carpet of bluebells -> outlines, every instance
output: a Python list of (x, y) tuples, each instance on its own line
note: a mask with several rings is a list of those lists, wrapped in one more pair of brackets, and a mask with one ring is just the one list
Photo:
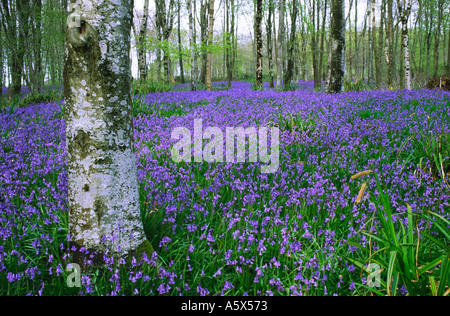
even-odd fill
[[(411, 225), (405, 214), (409, 205), (413, 215), (430, 211), (450, 220), (450, 192), (447, 175), (433, 167), (434, 161), (426, 159), (427, 138), (450, 134), (450, 93), (434, 90), (349, 92), (333, 95), (313, 91), (310, 83), (302, 83), (296, 91), (279, 92), (268, 89), (253, 92), (249, 83), (233, 82), (233, 89), (216, 91), (177, 91), (149, 94), (135, 100), (134, 131), (143, 221), (147, 235), (155, 250), (153, 256), (127, 263), (107, 258), (104, 269), (82, 274), (80, 287), (68, 287), (70, 255), (68, 229), (66, 151), (62, 102), (31, 105), (25, 108), (1, 109), (0, 120), (0, 295), (311, 295), (370, 295), (366, 284), (368, 275), (355, 263), (364, 261), (381, 247), (379, 240), (362, 233), (369, 231), (376, 235), (381, 228), (376, 208), (382, 208), (375, 178), (376, 174), (392, 208), (392, 220), (397, 229)], [(280, 129), (280, 164), (276, 173), (260, 173), (261, 162), (227, 163), (173, 162), (170, 155), (172, 145), (171, 132), (175, 127), (184, 126), (192, 131), (196, 118), (203, 118), (203, 127), (216, 126), (225, 131), (225, 127), (275, 126)], [(427, 232), (439, 243), (448, 246), (448, 240), (425, 218), (416, 217), (414, 233)], [(421, 252), (419, 260), (432, 261), (439, 254), (430, 247), (427, 258)], [(399, 282), (397, 295), (408, 295), (407, 287)], [(448, 152), (441, 151), (441, 166), (448, 165)], [(366, 170), (373, 172), (352, 180), (353, 175)], [(386, 270), (380, 275), (386, 279)]]

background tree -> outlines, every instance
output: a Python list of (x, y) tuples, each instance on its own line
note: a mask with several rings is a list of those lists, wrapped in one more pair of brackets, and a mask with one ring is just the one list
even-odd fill
[(411, 83), (410, 66), (409, 43), (408, 27), (407, 25), (411, 10), (411, 0), (397, 0), (398, 11), (402, 25), (402, 45), (403, 51), (404, 69), (404, 73), (405, 87), (407, 90), (411, 90)]
[(20, 4), (20, 0), (16, 0), (16, 2), (10, 2), (6, 0), (2, 0), (0, 9), (3, 17), (2, 20), (2, 25), (6, 39), (6, 43), (10, 52), (8, 60), (11, 80), (8, 89), (8, 100), (15, 99), (20, 94), (22, 83), (22, 79), (24, 56), (24, 42), (23, 33), (18, 31), (18, 27), (17, 23), (18, 19), (17, 14), (22, 14), (17, 11), (17, 4)]
[(266, 27), (267, 41), (267, 52), (268, 60), (269, 78), (269, 82), (270, 88), (274, 88), (274, 83), (273, 50), (273, 42), (272, 35), (273, 29), (272, 22), (274, 14), (274, 4), (273, 0), (269, 0), (268, 7), (268, 11)]
[(163, 49), (163, 60), (165, 80), (167, 84), (169, 84), (171, 75), (171, 65), (169, 45), (169, 38), (171, 34), (173, 27), (174, 16), (175, 12), (174, 10), (175, 0), (169, 0), (168, 7), (166, 11), (166, 5), (165, 0), (155, 0), (156, 15), (157, 27), (161, 35), (162, 45)]
[(142, 19), (139, 31), (139, 35), (137, 39), (138, 53), (138, 60), (139, 76), (140, 80), (146, 80), (147, 78), (146, 52), (145, 48), (146, 36), (148, 25), (148, 14), (149, 0), (144, 0), (144, 6)]
[(331, 0), (331, 22), (330, 26), (331, 32), (331, 61), (330, 65), (331, 73), (328, 89), (328, 93), (341, 92), (343, 88), (343, 82), (345, 71), (345, 64), (344, 60), (345, 54), (345, 21), (344, 10), (345, 4), (344, 0)]
[(256, 7), (255, 26), (255, 30), (256, 52), (256, 87), (262, 88), (263, 83), (262, 80), (263, 79), (262, 50), (263, 43), (262, 42), (262, 32), (261, 28), (262, 14), (262, 0), (256, 0)]
[(282, 59), (283, 53), (282, 53), (285, 30), (284, 22), (285, 2), (285, 0), (280, 0), (279, 3), (279, 24), (278, 28), (277, 51), (277, 73), (276, 86), (278, 90), (281, 86), (281, 82), (282, 76), (284, 72), (283, 61)]
[(284, 83), (285, 89), (290, 89), (292, 77), (293, 77), (294, 63), (294, 51), (296, 36), (296, 24), (298, 8), (297, 0), (293, 0), (292, 4), (291, 25), (291, 30), (290, 38), (288, 43), (287, 56), (287, 66), (285, 75), (284, 79)]
[(191, 71), (190, 78), (191, 86), (191, 90), (194, 91), (195, 89), (196, 67), (194, 66), (195, 62), (195, 48), (194, 27), (194, 19), (192, 11), (192, 0), (187, 0), (187, 6), (189, 22), (189, 39), (191, 58), (190, 57)]
[[(79, 26), (68, 27), (64, 71), (64, 92), (66, 112), (66, 133), (67, 155), (69, 219), (70, 243), (78, 249), (82, 247), (101, 254), (107, 251), (107, 245), (111, 246), (112, 253), (129, 255), (133, 252), (151, 252), (151, 246), (145, 235), (141, 219), (132, 118), (130, 54), (130, 38), (133, 0), (117, 0), (105, 6), (95, 2), (79, 0), (81, 17)], [(83, 255), (81, 251), (74, 251), (74, 261), (83, 267)], [(100, 254), (96, 259), (101, 260)]]
[(209, 46), (212, 46), (213, 42), (213, 38), (214, 16), (214, 0), (209, 0), (209, 15), (208, 42), (207, 52), (206, 73), (206, 85), (208, 90), (212, 90), (211, 68), (211, 50)]

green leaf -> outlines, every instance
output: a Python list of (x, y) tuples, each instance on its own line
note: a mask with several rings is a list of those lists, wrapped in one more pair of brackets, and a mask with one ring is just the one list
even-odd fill
[(388, 296), (390, 296), (391, 292), (391, 283), (392, 277), (394, 270), (396, 260), (397, 252), (398, 251), (391, 251), (390, 253), (388, 269), (387, 282), (387, 286)]
[(429, 277), (431, 292), (433, 296), (437, 296), (437, 292), (436, 283), (434, 276), (429, 276)]
[(449, 253), (446, 254), (442, 256), (442, 260), (440, 278), (439, 285), (437, 293), (438, 296), (443, 296), (445, 292), (446, 286), (447, 283), (450, 287), (450, 262)]
[(426, 264), (421, 268), (418, 270), (419, 274), (420, 275), (421, 275), (429, 270), (433, 268), (437, 265), (442, 261), (442, 257), (440, 257)]

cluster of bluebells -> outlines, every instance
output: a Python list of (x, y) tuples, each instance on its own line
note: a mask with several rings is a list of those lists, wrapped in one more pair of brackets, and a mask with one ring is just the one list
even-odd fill
[[(346, 256), (358, 256), (358, 249), (346, 242), (351, 240), (365, 246), (372, 242), (374, 249), (379, 246), (361, 233), (362, 228), (377, 232), (377, 221), (370, 221), (375, 212), (375, 204), (366, 195), (361, 203), (355, 203), (362, 179), (350, 180), (351, 176), (363, 170), (373, 170), (381, 178), (394, 210), (394, 222), (404, 218), (396, 215), (405, 211), (407, 202), (414, 212), (431, 210), (447, 218), (450, 193), (443, 182), (420, 170), (412, 163), (399, 163), (399, 154), (412, 148), (406, 139), (419, 133), (450, 133), (449, 93), (428, 90), (355, 92), (332, 95), (314, 92), (305, 82), (305, 89), (290, 92), (252, 91), (249, 84), (233, 82), (233, 89), (221, 91), (182, 91), (148, 94), (144, 100), (154, 111), (134, 117), (134, 135), (141, 193), (145, 198), (144, 222), (156, 251), (153, 256), (131, 261), (131, 265), (105, 257), (106, 267), (102, 272), (82, 275), (80, 288), (72, 289), (74, 294), (133, 295), (343, 295), (356, 292), (355, 283), (364, 283), (357, 268), (346, 260)], [(67, 232), (67, 178), (65, 155), (64, 121), (54, 114), (61, 109), (57, 103), (33, 105), (0, 115), (0, 291), (25, 288), (28, 294), (49, 294), (65, 287), (65, 264), (70, 261)], [(230, 163), (176, 163), (171, 160), (171, 131), (178, 126), (185, 126), (193, 132), (194, 119), (203, 119), (203, 126), (227, 127), (276, 126), (280, 129), (280, 166), (274, 174), (261, 174), (260, 162)], [(369, 189), (377, 196), (374, 179), (366, 176)], [(183, 115), (170, 115), (171, 111), (183, 107)], [(424, 229), (428, 222), (418, 222), (418, 229)], [(435, 111), (427, 111), (431, 102)], [(363, 113), (382, 113), (370, 116)]]

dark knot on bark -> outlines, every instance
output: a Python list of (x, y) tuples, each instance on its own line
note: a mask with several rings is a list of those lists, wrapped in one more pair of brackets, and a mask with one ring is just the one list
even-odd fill
[(94, 30), (87, 22), (81, 20), (80, 27), (69, 27), (67, 35), (67, 39), (70, 44), (76, 48), (80, 48), (89, 46), (92, 41), (93, 36), (95, 31)]

